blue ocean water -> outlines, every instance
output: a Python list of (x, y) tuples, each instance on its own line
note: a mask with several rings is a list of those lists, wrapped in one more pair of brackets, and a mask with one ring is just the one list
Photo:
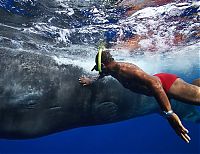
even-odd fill
[[(83, 50), (82, 54), (96, 48), (99, 44), (99, 40), (107, 42), (111, 46), (115, 46), (124, 54), (114, 53), (117, 59), (125, 61), (135, 62), (150, 73), (154, 73), (158, 71), (163, 70), (178, 74), (181, 77), (188, 82), (199, 77), (200, 67), (198, 63), (199, 57), (199, 4), (197, 0), (195, 5), (189, 1), (175, 4), (171, 3), (160, 6), (152, 6), (146, 7), (150, 12), (148, 16), (145, 12), (145, 7), (136, 11), (135, 15), (127, 17), (126, 12), (126, 8), (120, 7), (116, 9), (112, 7), (106, 7), (99, 8), (96, 2), (89, 4), (85, 2), (84, 6), (78, 8), (79, 0), (75, 4), (65, 0), (51, 1), (15, 0), (0, 0), (0, 46), (21, 51), (22, 50), (34, 52), (39, 52), (43, 54), (60, 56), (68, 59), (63, 63), (71, 63), (81, 65), (87, 70), (90, 70), (90, 64), (86, 64), (79, 60), (74, 60), (73, 55), (79, 54), (79, 50), (86, 48), (90, 48), (87, 50)], [(141, 153), (150, 154), (162, 153), (173, 154), (200, 154), (200, 124), (182, 121), (189, 130), (192, 139), (190, 145), (183, 142), (175, 133), (164, 118), (156, 114), (146, 116), (111, 124), (78, 128), (43, 137), (35, 139), (21, 140), (12, 140), (0, 139), (0, 154), (15, 153), (57, 153), (102, 153), (137, 154)], [(152, 24), (152, 30), (157, 33), (145, 40), (139, 49), (133, 49), (137, 52), (129, 54), (117, 45), (121, 42), (125, 42), (130, 38), (138, 34), (143, 35), (146, 33), (145, 28), (149, 26), (148, 24)], [(146, 65), (155, 65), (146, 61), (145, 51), (148, 49), (145, 45), (153, 43), (157, 47), (156, 51), (149, 50), (150, 55), (155, 52), (157, 64), (166, 68), (162, 69), (159, 67), (154, 68), (143, 66)], [(170, 39), (177, 32), (187, 36), (182, 43), (165, 45), (165, 38)], [(168, 54), (164, 61), (160, 60), (160, 55)], [(69, 53), (64, 48), (69, 49), (73, 49), (74, 54)], [(89, 56), (88, 61), (93, 61), (93, 56)], [(179, 60), (174, 62), (175, 56), (179, 56)], [(173, 50), (178, 50), (179, 52), (174, 54)], [(144, 56), (144, 60), (137, 57)], [(63, 62), (63, 58), (59, 61)], [(64, 56), (67, 54), (71, 56)], [(107, 4), (102, 5), (107, 6)]]
[(1, 153), (124, 153), (131, 153), (135, 154), (140, 153), (176, 153), (199, 154), (199, 126), (196, 124), (184, 123), (190, 131), (190, 135), (192, 138), (191, 144), (186, 144), (175, 135), (173, 131), (169, 126), (167, 122), (160, 117), (156, 115), (152, 115), (150, 116), (136, 119), (109, 125), (84, 128), (76, 129), (64, 132), (46, 137), (38, 139), (21, 141), (15, 141), (1, 140), (0, 145)]
[(184, 143), (180, 138), (175, 135), (173, 131), (169, 126), (167, 122), (160, 117), (156, 115), (150, 115), (152, 116), (144, 117), (119, 123), (102, 126), (97, 126), (85, 128), (76, 129), (64, 132), (46, 137), (38, 139), (21, 141), (15, 141), (1, 140), (0, 145), (1, 153), (67, 153), (121, 153), (119, 154), (131, 153), (135, 154), (140, 153), (172, 153), (199, 154), (199, 139), (200, 135), (199, 133), (200, 127), (196, 124), (184, 123), (190, 131), (190, 135), (192, 139), (191, 143), (189, 144)]

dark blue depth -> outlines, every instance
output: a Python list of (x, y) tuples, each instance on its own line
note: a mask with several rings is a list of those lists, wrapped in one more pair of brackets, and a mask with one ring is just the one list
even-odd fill
[(159, 154), (165, 153), (169, 154), (173, 153), (192, 154), (199, 154), (200, 150), (199, 147), (200, 129), (199, 125), (195, 124), (184, 123), (191, 132), (190, 133), (192, 140), (190, 144), (184, 143), (180, 138), (176, 136), (174, 132), (168, 124), (166, 120), (161, 117), (157, 115), (151, 115), (151, 116), (134, 119), (123, 122), (112, 124), (100, 126), (95, 126), (84, 128), (80, 128), (38, 139), (21, 141), (12, 141), (0, 140), (0, 153), (52, 153), (56, 154), (63, 153), (69, 154), (74, 153), (81, 153), (93, 154), (108, 153), (131, 154), (136, 154), (141, 153), (150, 154), (148, 153)]

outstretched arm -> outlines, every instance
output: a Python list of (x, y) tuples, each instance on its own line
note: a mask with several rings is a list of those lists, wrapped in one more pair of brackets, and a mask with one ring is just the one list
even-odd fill
[(127, 69), (127, 74), (132, 76), (137, 80), (144, 84), (151, 89), (158, 103), (162, 110), (163, 111), (166, 113), (168, 113), (167, 119), (169, 122), (171, 126), (175, 131), (177, 135), (179, 135), (182, 139), (188, 143), (189, 143), (190, 139), (190, 138), (188, 135), (188, 131), (182, 124), (178, 116), (172, 111), (170, 102), (159, 80), (155, 77), (151, 76), (139, 69), (134, 71), (128, 70)]
[(172, 111), (170, 102), (159, 80), (154, 77), (150, 76), (144, 78), (144, 82), (151, 88), (158, 103), (164, 113), (171, 113), (167, 115), (167, 119), (171, 126), (175, 131), (177, 135), (179, 135), (182, 139), (188, 143), (189, 143), (190, 139), (191, 140), (189, 136), (188, 135), (188, 130), (182, 125), (181, 121), (177, 115)]

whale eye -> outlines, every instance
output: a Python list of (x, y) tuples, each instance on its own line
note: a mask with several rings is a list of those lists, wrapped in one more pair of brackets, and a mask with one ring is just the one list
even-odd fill
[(118, 107), (115, 103), (111, 102), (103, 102), (101, 103), (96, 106), (95, 105), (94, 116), (96, 122), (109, 122), (113, 121), (117, 118), (118, 108)]

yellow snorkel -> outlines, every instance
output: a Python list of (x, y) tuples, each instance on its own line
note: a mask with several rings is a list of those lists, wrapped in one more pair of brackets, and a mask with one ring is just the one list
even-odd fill
[(105, 48), (105, 46), (104, 45), (100, 45), (98, 49), (98, 58), (97, 67), (100, 74), (102, 72), (101, 63), (102, 65), (101, 60), (102, 56), (102, 52)]
[(102, 49), (101, 47), (98, 52), (98, 62), (97, 67), (99, 72), (101, 73), (102, 72), (101, 63)]
[(102, 43), (98, 48), (98, 53), (96, 57), (96, 65), (92, 68), (91, 72), (92, 71), (94, 70), (99, 71), (99, 73), (102, 73), (102, 53), (105, 49), (105, 47)]

